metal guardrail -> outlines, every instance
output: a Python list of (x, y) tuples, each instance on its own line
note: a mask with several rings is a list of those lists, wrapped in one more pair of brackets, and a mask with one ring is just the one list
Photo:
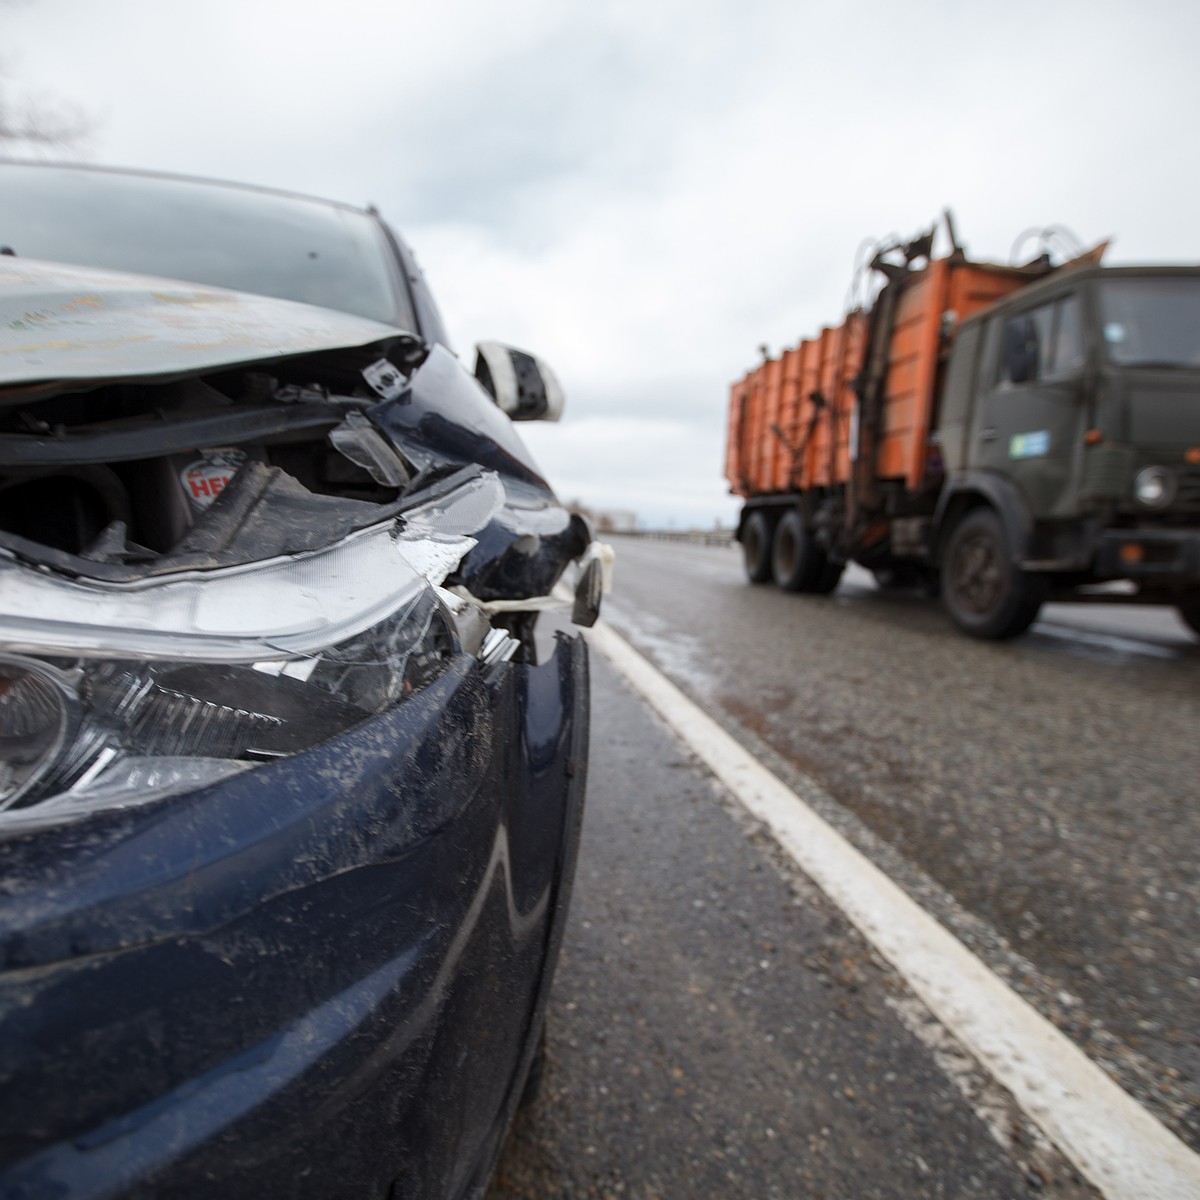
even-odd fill
[(733, 534), (732, 530), (712, 531), (645, 530), (635, 531), (604, 531), (598, 535), (604, 540), (620, 537), (638, 538), (645, 540), (680, 542), (708, 546), (734, 546)]

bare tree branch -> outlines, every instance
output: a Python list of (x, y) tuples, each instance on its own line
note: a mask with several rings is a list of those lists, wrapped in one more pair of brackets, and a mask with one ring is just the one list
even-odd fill
[[(6, 77), (11, 80), (12, 73), (6, 62), (0, 59), (0, 148), (38, 155), (51, 155), (68, 151), (78, 152), (86, 147), (98, 124), (79, 107), (66, 102), (28, 96), (14, 97), (7, 84)], [(0, 8), (21, 6), (33, 0), (0, 0)]]
[(95, 131), (96, 123), (77, 107), (64, 102), (54, 103), (26, 97), (14, 100), (6, 87), (0, 81), (0, 145), (16, 150), (34, 153), (58, 153), (82, 148)]

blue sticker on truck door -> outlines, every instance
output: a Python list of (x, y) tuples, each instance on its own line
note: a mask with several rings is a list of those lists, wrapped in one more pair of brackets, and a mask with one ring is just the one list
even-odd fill
[(1015, 459), (1046, 456), (1050, 447), (1050, 431), (1043, 430), (1013, 435), (1010, 440), (1009, 447), (1009, 457)]

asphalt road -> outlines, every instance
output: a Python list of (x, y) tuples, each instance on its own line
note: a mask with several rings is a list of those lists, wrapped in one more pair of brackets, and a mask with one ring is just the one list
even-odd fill
[(1028, 634), (1006, 645), (974, 642), (955, 632), (934, 600), (877, 591), (866, 572), (850, 572), (832, 598), (795, 596), (745, 583), (737, 550), (618, 538), (618, 584), (605, 613), (610, 622), (1028, 998), (1195, 1149), (1200, 1147), (1200, 803), (1200, 645), (1170, 610), (1052, 605)]
[[(1050, 605), (1031, 633), (1005, 646), (974, 642), (955, 633), (933, 600), (879, 592), (865, 573), (851, 571), (832, 598), (808, 598), (745, 584), (736, 550), (618, 539), (618, 583), (604, 614), (612, 625), (1195, 1149), (1200, 1142), (1197, 1105), (1200, 879), (1196, 862), (1200, 755), (1200, 645), (1169, 611)], [(594, 654), (594, 712), (589, 797), (576, 893), (550, 1012), (549, 1068), (538, 1101), (519, 1118), (487, 1200), (593, 1197), (1008, 1197), (1092, 1194), (813, 887)]]
[(840, 915), (743, 815), (595, 654), (588, 806), (575, 895), (549, 1016), (549, 1065), (537, 1101), (518, 1118), (488, 1200), (807, 1198), (851, 1200), (1094, 1195), (978, 1072)]

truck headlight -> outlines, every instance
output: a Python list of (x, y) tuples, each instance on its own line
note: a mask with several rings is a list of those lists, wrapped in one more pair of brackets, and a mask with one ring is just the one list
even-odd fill
[(1145, 507), (1153, 509), (1161, 509), (1169, 506), (1175, 496), (1176, 484), (1174, 473), (1168, 469), (1160, 466), (1151, 466), (1140, 471), (1136, 476), (1134, 482), (1134, 494), (1137, 501)]

